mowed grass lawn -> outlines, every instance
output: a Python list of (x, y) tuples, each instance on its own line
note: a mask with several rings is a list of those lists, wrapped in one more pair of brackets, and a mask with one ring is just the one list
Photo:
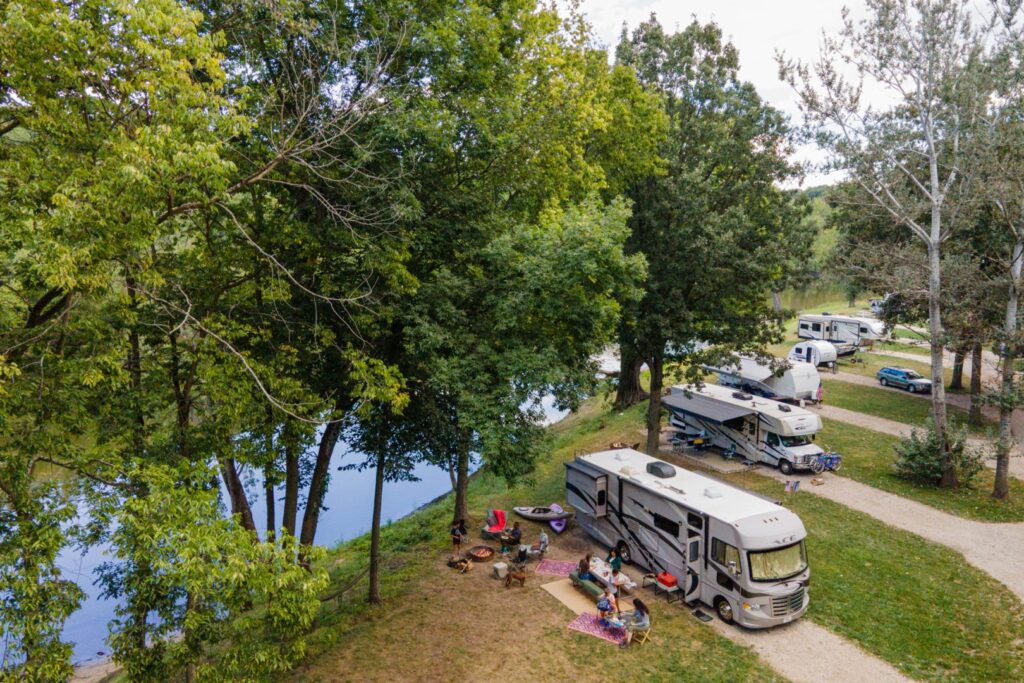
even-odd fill
[(992, 522), (1024, 522), (1024, 482), (1014, 478), (1010, 479), (1010, 498), (1005, 501), (998, 501), (990, 496), (995, 475), (988, 467), (981, 471), (972, 486), (951, 490), (919, 485), (897, 476), (893, 468), (898, 437), (876, 432), (833, 420), (826, 420), (817, 441), (821, 445), (827, 445), (843, 456), (843, 466), (839, 474), (879, 489), (914, 500), (961, 517)]
[[(831, 379), (831, 375), (826, 373), (821, 376), (826, 383), (824, 398), (825, 404), (915, 426), (923, 426), (931, 413), (931, 402), (920, 398), (883, 389), (849, 383)], [(947, 404), (948, 415), (950, 419), (960, 424), (966, 424), (967, 411), (959, 407)], [(969, 428), (972, 433), (984, 436), (995, 427), (990, 425)]]
[[(1024, 607), (1003, 585), (966, 563), (960, 554), (808, 492), (786, 495), (781, 484), (750, 473), (732, 478), (734, 482), (774, 498), (799, 514), (808, 532), (808, 559), (812, 570), (810, 619), (857, 643), (915, 679), (933, 681), (1024, 681)], [(828, 652), (808, 652), (808, 656), (828, 657)]]

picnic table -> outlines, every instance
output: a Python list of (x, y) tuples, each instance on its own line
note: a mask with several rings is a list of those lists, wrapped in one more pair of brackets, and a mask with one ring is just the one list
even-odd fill
[[(596, 581), (604, 585), (608, 585), (611, 580), (612, 574), (612, 569), (608, 563), (596, 557), (592, 557), (590, 567), (591, 574), (595, 577)], [(619, 574), (622, 579), (619, 587), (631, 591), (635, 589), (637, 585), (626, 573), (620, 570)]]

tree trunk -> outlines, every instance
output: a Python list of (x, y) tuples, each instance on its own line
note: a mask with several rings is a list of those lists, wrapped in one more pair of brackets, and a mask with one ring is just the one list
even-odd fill
[(773, 305), (774, 311), (778, 313), (782, 311), (782, 307), (781, 296), (779, 292), (773, 291), (771, 294)]
[(273, 467), (269, 465), (264, 470), (264, 476), (266, 507), (266, 538), (267, 542), (274, 542), (276, 534), (275, 531), (276, 518), (275, 501), (275, 491), (273, 477)]
[(934, 426), (942, 451), (942, 474), (940, 486), (954, 488), (958, 485), (957, 476), (952, 464), (946, 439), (947, 419), (943, 358), (944, 344), (944, 333), (941, 321), (941, 282), (940, 259), (941, 231), (941, 208), (936, 204), (932, 208), (932, 239), (928, 246), (929, 268), (929, 291), (928, 295), (932, 393), (932, 415)]
[(1020, 233), (1014, 245), (1011, 266), (1011, 279), (1007, 301), (1004, 328), (1004, 338), (1002, 342), (1001, 393), (998, 440), (996, 451), (996, 467), (993, 497), (1005, 500), (1009, 494), (1009, 465), (1012, 446), (1011, 421), (1014, 407), (1009, 398), (1013, 395), (1014, 383), (1014, 369), (1016, 353), (1019, 286), (1024, 258), (1024, 233)]
[(285, 446), (285, 488), (284, 507), (282, 521), (282, 529), (291, 537), (295, 537), (298, 498), (299, 478), (299, 457), (294, 443), (286, 441)]
[(647, 398), (640, 383), (641, 371), (644, 360), (632, 344), (620, 343), (620, 370), (617, 383), (616, 396), (614, 405), (617, 410), (622, 410), (638, 403)]
[(243, 486), (237, 473), (236, 465), (233, 458), (225, 458), (221, 464), (222, 476), (228, 492), (231, 503), (231, 513), (239, 515), (243, 528), (252, 532), (257, 532), (251, 509)]
[[(195, 609), (195, 597), (193, 591), (187, 591), (185, 610), (186, 615), (184, 623), (188, 624), (190, 621), (189, 616)], [(184, 677), (185, 683), (194, 683), (196, 671), (194, 662), (190, 661), (185, 665), (185, 675)], [(183, 635), (185, 640), (186, 644), (190, 645), (191, 637), (191, 629), (186, 627)]]
[(376, 473), (371, 528), (371, 542), (369, 564), (369, 588), (368, 599), (371, 604), (379, 604), (381, 600), (379, 585), (380, 526), (383, 488), (385, 469), (385, 455), (381, 450), (377, 455)]
[(661, 397), (663, 377), (663, 351), (659, 350), (648, 359), (650, 374), (650, 396), (647, 420), (647, 436), (646, 451), (648, 455), (657, 457), (660, 447), (661, 403)]
[(469, 462), (469, 443), (468, 439), (460, 439), (457, 465), (455, 493), (454, 519), (458, 520), (463, 519), (468, 519), (468, 494)]
[(963, 373), (965, 354), (963, 350), (958, 348), (955, 352), (951, 381), (948, 387), (950, 391), (963, 389)]
[(970, 385), (971, 397), (970, 407), (968, 415), (968, 424), (975, 426), (981, 425), (983, 421), (982, 416), (982, 367), (983, 349), (980, 342), (976, 342), (972, 349), (971, 370), (971, 381)]
[[(329, 475), (329, 468), (334, 449), (341, 432), (341, 422), (332, 420), (325, 428), (321, 439), (311, 480), (304, 513), (299, 541), (301, 547), (307, 547), (312, 545), (314, 541), (320, 513)], [(305, 558), (300, 549), (300, 561), (304, 566), (308, 566)]]

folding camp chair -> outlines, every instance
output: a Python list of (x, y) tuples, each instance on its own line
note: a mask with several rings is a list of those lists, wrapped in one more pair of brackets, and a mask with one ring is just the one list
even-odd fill
[(648, 629), (634, 631), (632, 641), (632, 646), (638, 646), (642, 645), (647, 642), (650, 637), (650, 628), (646, 628)]

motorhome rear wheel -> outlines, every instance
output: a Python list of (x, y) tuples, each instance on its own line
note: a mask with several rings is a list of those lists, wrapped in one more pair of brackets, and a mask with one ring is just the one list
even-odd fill
[(625, 564), (632, 564), (632, 559), (630, 550), (628, 544), (623, 540), (619, 540), (616, 546), (616, 552)]

